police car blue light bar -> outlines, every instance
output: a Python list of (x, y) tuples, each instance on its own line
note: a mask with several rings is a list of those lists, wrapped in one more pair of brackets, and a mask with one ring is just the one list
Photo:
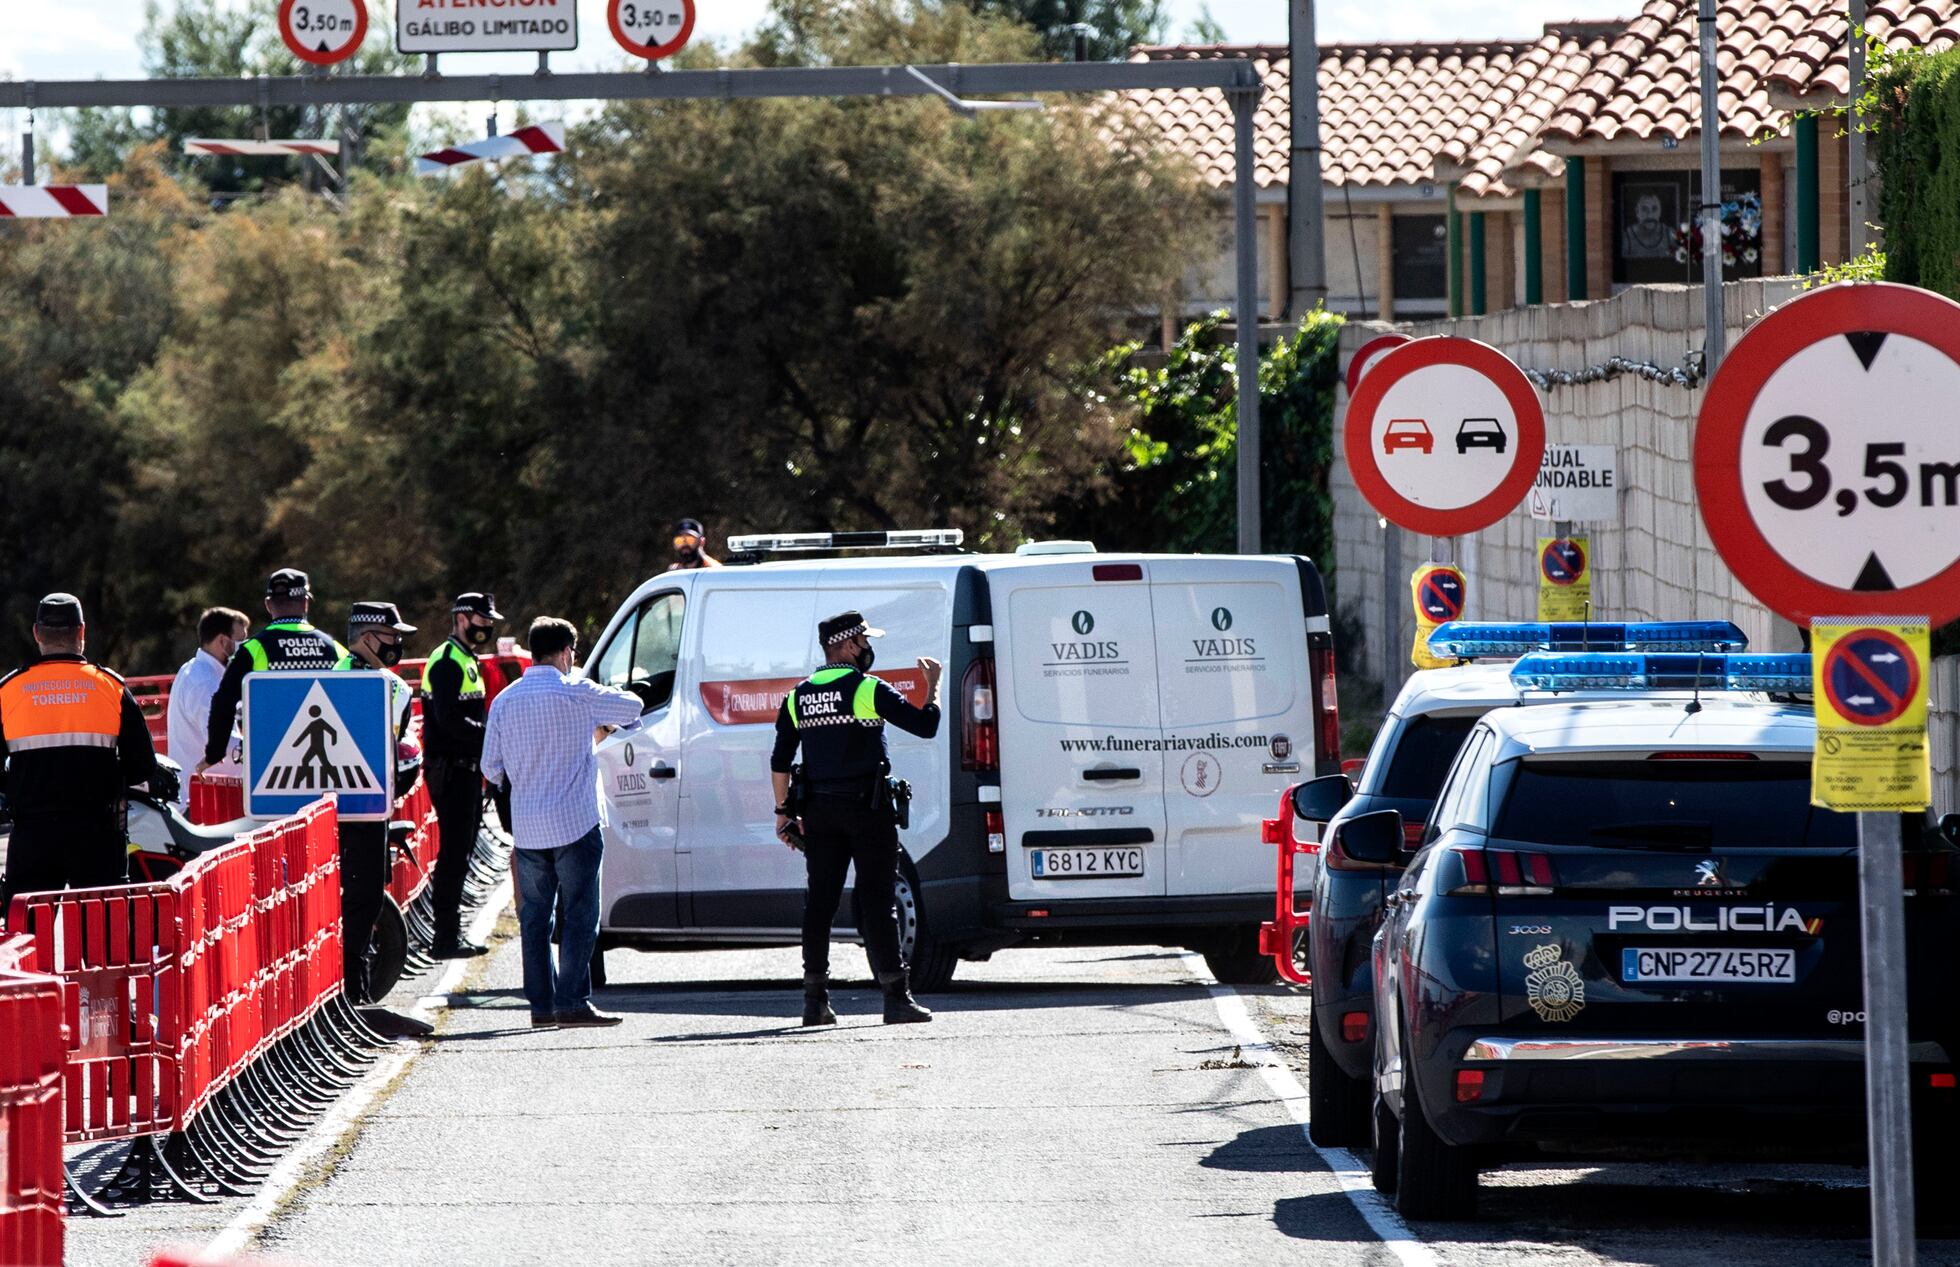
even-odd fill
[(1734, 623), (1718, 621), (1496, 623), (1453, 621), (1441, 625), (1428, 637), (1431, 654), (1448, 658), (1517, 657), (1536, 651), (1585, 652), (1729, 652), (1747, 650), (1747, 637)]
[(911, 549), (934, 547), (957, 547), (963, 543), (963, 529), (948, 529), (754, 534), (731, 535), (728, 539), (728, 550), (735, 552), (794, 552), (862, 548)]
[(1603, 690), (1722, 690), (1809, 694), (1812, 689), (1812, 668), (1809, 654), (1585, 653), (1534, 652), (1523, 656), (1512, 666), (1509, 677), (1519, 688), (1552, 691)]

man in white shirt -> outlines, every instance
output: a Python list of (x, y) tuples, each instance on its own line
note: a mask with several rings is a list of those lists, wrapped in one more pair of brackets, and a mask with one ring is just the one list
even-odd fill
[(183, 808), (188, 802), (190, 772), (202, 762), (212, 701), (230, 657), (249, 632), (249, 621), (241, 611), (215, 606), (202, 612), (198, 625), (199, 649), (177, 670), (167, 701), (167, 754), (186, 770), (179, 784), (178, 805)]
[[(617, 1025), (621, 1019), (591, 1006), (590, 962), (599, 927), (599, 872), (603, 853), (598, 798), (598, 772), (593, 750), (594, 728), (637, 724), (643, 708), (637, 695), (570, 675), (576, 659), (576, 629), (564, 620), (542, 616), (531, 624), (528, 640), (533, 662), (520, 679), (503, 690), (491, 706), (485, 730), (481, 770), (492, 787), (508, 777), (511, 785), (513, 868), (517, 888), (525, 989), (533, 1027)], [(555, 908), (562, 893), (564, 914), (556, 969), (550, 945)]]

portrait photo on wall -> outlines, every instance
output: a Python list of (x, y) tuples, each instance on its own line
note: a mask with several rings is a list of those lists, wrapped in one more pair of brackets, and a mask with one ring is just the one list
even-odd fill
[(1675, 230), (1681, 218), (1679, 204), (1681, 188), (1678, 182), (1628, 182), (1623, 185), (1618, 204), (1620, 215), (1620, 258), (1627, 261), (1673, 259)]

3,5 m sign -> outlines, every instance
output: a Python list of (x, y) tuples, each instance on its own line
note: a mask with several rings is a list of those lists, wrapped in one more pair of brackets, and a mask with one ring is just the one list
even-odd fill
[(404, 53), (437, 53), (572, 50), (578, 46), (577, 0), (397, 0), (397, 48)]

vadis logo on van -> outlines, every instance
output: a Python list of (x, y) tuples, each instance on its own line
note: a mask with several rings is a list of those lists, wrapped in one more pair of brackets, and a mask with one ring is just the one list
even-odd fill
[(1221, 606), (1212, 611), (1210, 618), (1213, 627), (1220, 632), (1228, 631), (1232, 627), (1233, 621), (1232, 614), (1228, 608)]
[(1086, 636), (1093, 632), (1095, 621), (1093, 615), (1086, 610), (1077, 610), (1071, 619), (1071, 626), (1074, 632), (1080, 636)]

